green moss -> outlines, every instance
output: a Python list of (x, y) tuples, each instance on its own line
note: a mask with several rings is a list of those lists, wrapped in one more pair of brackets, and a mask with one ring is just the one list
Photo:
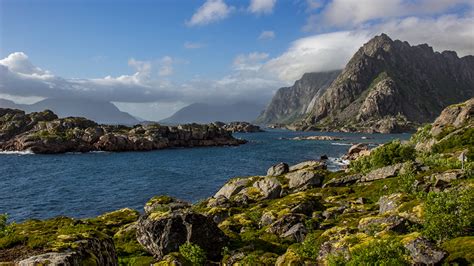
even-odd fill
[(179, 247), (179, 251), (182, 256), (187, 260), (189, 261), (194, 265), (203, 265), (206, 261), (206, 254), (204, 250), (202, 248), (195, 244), (189, 243), (185, 243)]
[(449, 256), (444, 261), (450, 264), (458, 263), (461, 265), (470, 265), (474, 264), (474, 236), (468, 236), (466, 237), (460, 237), (452, 239), (443, 243), (442, 248), (448, 252)]
[[(374, 240), (367, 243), (368, 244), (361, 245), (357, 248), (351, 250), (351, 260), (346, 261), (345, 265), (409, 265), (407, 258), (406, 251), (402, 244), (394, 239), (388, 239), (378, 240)], [(339, 258), (338, 262), (341, 262), (341, 259)]]

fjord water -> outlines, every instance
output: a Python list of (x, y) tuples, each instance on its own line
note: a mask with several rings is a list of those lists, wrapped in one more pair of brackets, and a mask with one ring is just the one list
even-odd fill
[[(293, 164), (304, 160), (317, 159), (323, 154), (335, 159), (346, 152), (352, 143), (365, 142), (375, 145), (394, 139), (409, 139), (409, 134), (373, 134), (294, 132), (279, 130), (271, 130), (267, 132), (247, 134), (235, 134), (236, 137), (247, 139), (250, 143), (236, 147), (221, 147), (174, 149), (144, 152), (64, 154), (60, 155), (44, 155), (0, 154), (0, 213), (8, 213), (10, 218), (17, 222), (33, 218), (42, 219), (62, 215), (80, 218), (96, 216), (105, 212), (127, 207), (134, 208), (141, 211), (145, 202), (154, 195), (166, 194), (194, 202), (211, 196), (230, 178), (238, 176), (263, 175), (270, 166), (281, 161)], [(321, 141), (307, 140), (303, 141), (289, 140), (288, 138), (310, 135), (330, 135), (344, 137), (345, 141)], [(338, 166), (332, 163), (330, 167), (334, 169)]]

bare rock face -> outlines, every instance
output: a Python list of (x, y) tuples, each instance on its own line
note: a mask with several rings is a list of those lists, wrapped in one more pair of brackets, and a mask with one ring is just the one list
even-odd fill
[(258, 181), (253, 184), (253, 187), (257, 188), (262, 194), (263, 195), (262, 199), (274, 199), (280, 197), (282, 189), (281, 183), (275, 178), (271, 177), (266, 177)]
[(419, 237), (411, 241), (406, 244), (405, 247), (409, 252), (412, 259), (414, 263), (421, 265), (436, 265), (442, 261), (447, 254), (443, 251), (438, 249), (430, 242), (424, 238)]
[(292, 172), (286, 175), (286, 178), (289, 179), (289, 189), (303, 190), (307, 189), (321, 185), (323, 177), (322, 177), (318, 175), (312, 171), (308, 170), (298, 170), (300, 171)]
[(247, 186), (248, 182), (249, 182), (247, 178), (236, 178), (229, 181), (222, 187), (220, 189), (214, 196), (214, 198), (219, 198), (220, 196), (224, 196), (225, 198), (230, 199), (230, 198), (238, 193)]
[(226, 124), (218, 122), (214, 123), (214, 124), (218, 125), (222, 128), (233, 133), (250, 133), (263, 132), (263, 131), (259, 126), (246, 122), (231, 122)]
[(154, 206), (154, 208), (148, 208), (145, 214), (139, 218), (137, 225), (137, 240), (146, 250), (152, 254), (159, 260), (169, 253), (178, 251), (180, 246), (188, 242), (199, 245), (206, 253), (209, 259), (214, 260), (218, 260), (221, 256), (221, 250), (227, 244), (228, 239), (211, 218), (194, 212), (175, 199), (167, 199), (161, 198), (152, 203), (146, 205)]
[(348, 63), (342, 72), (316, 101), (309, 117), (296, 123), (298, 129), (313, 129), (389, 133), (414, 131), (419, 124), (433, 121), (441, 112), (444, 108), (452, 104), (464, 101), (474, 96), (474, 56), (468, 56), (459, 58), (455, 52), (447, 51), (440, 53), (434, 52), (432, 48), (425, 44), (414, 46), (398, 40), (393, 41), (387, 35), (383, 34), (375, 37), (361, 47)]
[(402, 168), (403, 164), (399, 163), (400, 164), (396, 164), (376, 169), (370, 172), (361, 178), (360, 182), (367, 182), (391, 177), (395, 177)]
[(288, 164), (281, 162), (269, 168), (267, 172), (267, 176), (279, 176), (285, 174), (289, 172), (289, 168)]
[(449, 126), (457, 128), (463, 125), (471, 120), (474, 116), (474, 98), (473, 98), (463, 103), (453, 105), (443, 110), (439, 117), (433, 122), (432, 128), (430, 133), (435, 137), (442, 133), (445, 128)]
[(100, 151), (145, 151), (175, 147), (217, 146), (242, 144), (246, 141), (233, 138), (231, 132), (213, 125), (204, 125), (192, 124), (175, 127), (162, 126), (158, 124), (138, 125), (133, 127), (100, 125), (84, 118), (76, 117), (58, 118), (55, 114), (47, 110), (43, 112), (26, 114), (22, 111), (10, 109), (0, 109), (0, 150), (15, 151), (29, 150), (35, 153), (54, 153)]
[(114, 246), (112, 239), (106, 239), (100, 240), (96, 239), (80, 240), (76, 243), (78, 247), (77, 249), (71, 251), (57, 252), (51, 252), (31, 257), (20, 261), (18, 264), (22, 266), (37, 265), (63, 265), (67, 266), (82, 265), (100, 265), (113, 266), (118, 265), (118, 262)]
[(305, 73), (300, 80), (297, 80), (293, 86), (289, 87), (280, 88), (273, 97), (270, 103), (262, 113), (256, 120), (256, 123), (261, 124), (274, 124), (289, 123), (299, 118), (301, 118), (312, 110), (317, 99), (329, 86), (332, 82), (339, 74), (340, 70), (335, 71), (312, 73)]

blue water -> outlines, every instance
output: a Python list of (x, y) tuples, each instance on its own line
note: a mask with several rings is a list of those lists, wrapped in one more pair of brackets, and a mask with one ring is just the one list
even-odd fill
[[(193, 202), (212, 196), (228, 179), (236, 176), (263, 175), (270, 166), (281, 161), (292, 164), (309, 159), (316, 159), (325, 154), (331, 157), (338, 157), (346, 152), (350, 144), (359, 142), (382, 143), (394, 138), (406, 139), (410, 136), (406, 134), (369, 134), (294, 132), (279, 130), (273, 130), (265, 133), (238, 134), (234, 136), (249, 140), (248, 144), (235, 147), (218, 147), (162, 150), (149, 152), (103, 153), (66, 154), (60, 155), (34, 155), (0, 154), (0, 213), (8, 213), (10, 218), (17, 222), (32, 218), (48, 218), (63, 215), (80, 218), (90, 217), (121, 208), (130, 207), (141, 211), (145, 202), (154, 195), (165, 194)], [(281, 139), (305, 135), (331, 135), (345, 137), (348, 141), (300, 141)], [(374, 139), (361, 140), (363, 135)]]

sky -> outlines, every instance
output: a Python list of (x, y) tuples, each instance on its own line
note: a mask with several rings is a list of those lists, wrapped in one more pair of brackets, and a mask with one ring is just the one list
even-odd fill
[(414, 44), (429, 43), (436, 51), (453, 50), (461, 56), (474, 54), (474, 0), (244, 0), (238, 1), (216, 0), (0, 0), (0, 97), (20, 103), (30, 103), (46, 98), (78, 97), (112, 101), (122, 110), (148, 120), (159, 120), (194, 102), (229, 103), (244, 101), (266, 104), (278, 88), (291, 85), (306, 72), (324, 71), (342, 69), (357, 49), (375, 35), (385, 32), (393, 39), (400, 39)]

